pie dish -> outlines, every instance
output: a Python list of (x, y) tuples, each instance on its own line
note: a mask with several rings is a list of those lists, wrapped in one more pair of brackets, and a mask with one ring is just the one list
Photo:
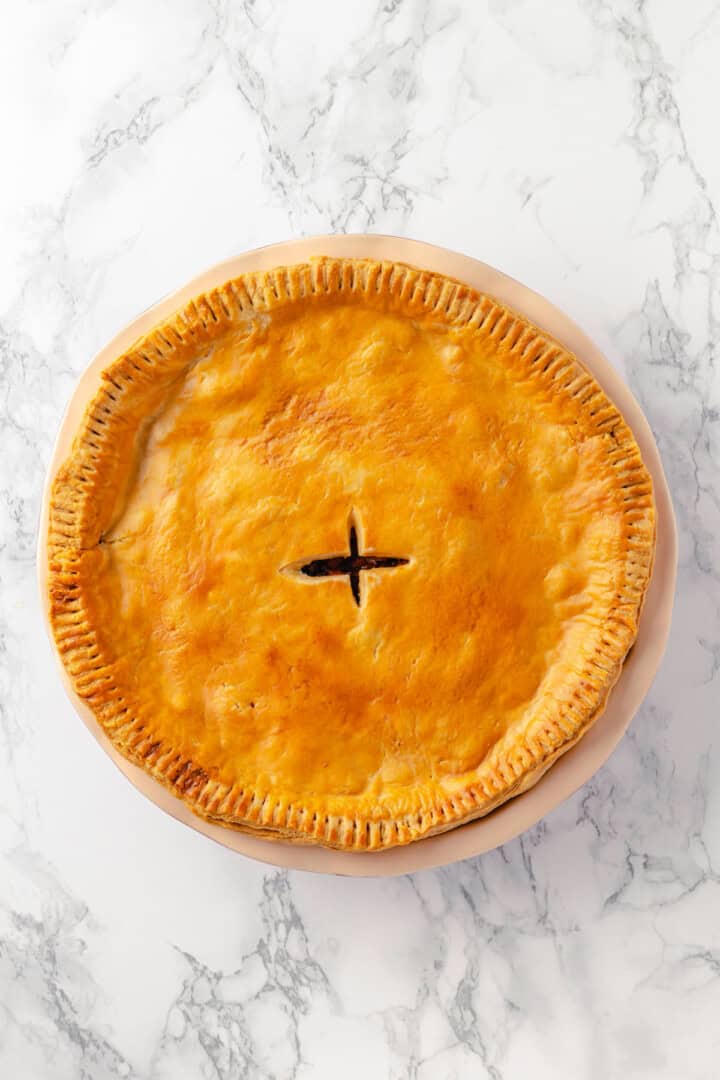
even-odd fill
[(208, 819), (262, 835), (361, 851), (400, 845), (480, 816), (533, 784), (598, 718), (634, 639), (652, 564), (655, 530), (652, 485), (631, 432), (595, 381), (572, 355), (506, 307), (448, 278), (396, 263), (331, 258), (236, 278), (185, 306), (110, 365), (52, 488), (48, 538), (51, 626), (66, 670), (112, 743)]

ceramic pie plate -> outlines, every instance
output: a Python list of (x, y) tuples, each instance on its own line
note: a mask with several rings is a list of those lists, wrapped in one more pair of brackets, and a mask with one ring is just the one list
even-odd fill
[(354, 876), (391, 876), (444, 865), (492, 850), (531, 827), (591, 778), (614, 750), (647, 692), (661, 660), (670, 628), (677, 562), (677, 536), (671, 500), (659, 453), (647, 420), (619, 374), (583, 332), (572, 321), (540, 295), (482, 262), (429, 244), (394, 237), (366, 235), (336, 236), (301, 239), (264, 247), (217, 264), (139, 316), (102, 349), (79, 380), (61, 424), (47, 476), (42, 505), (38, 557), (39, 586), (46, 624), (54, 648), (49, 625), (46, 546), (50, 492), (57, 470), (69, 454), (75, 432), (98, 387), (102, 370), (142, 335), (196, 295), (241, 274), (302, 262), (319, 255), (403, 262), (455, 278), (505, 303), (562, 343), (586, 366), (625, 418), (634, 435), (654, 484), (657, 519), (657, 542), (654, 566), (642, 613), (638, 636), (602, 716), (573, 748), (561, 757), (534, 787), (480, 819), (405, 846), (372, 853), (347, 852), (262, 838), (204, 821), (144, 771), (123, 758), (103, 732), (89, 708), (75, 692), (56, 652), (62, 681), (74, 707), (98, 743), (127, 778), (145, 796), (177, 820), (233, 850), (275, 866)]

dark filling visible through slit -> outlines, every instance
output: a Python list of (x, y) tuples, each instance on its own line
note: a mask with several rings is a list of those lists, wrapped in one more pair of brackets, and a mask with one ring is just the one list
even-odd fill
[(407, 564), (409, 560), (405, 558), (375, 555), (360, 555), (358, 549), (357, 532), (355, 526), (351, 526), (349, 538), (350, 554), (314, 559), (300, 567), (300, 572), (312, 578), (348, 575), (353, 597), (356, 604), (360, 607), (360, 571), (395, 567)]

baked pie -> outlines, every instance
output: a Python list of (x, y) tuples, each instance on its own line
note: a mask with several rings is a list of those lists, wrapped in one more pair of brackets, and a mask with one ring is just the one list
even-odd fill
[(52, 489), (49, 534), (50, 617), (59, 653), (76, 689), (114, 745), (207, 819), (260, 835), (360, 851), (402, 845), (479, 817), (531, 786), (599, 717), (634, 639), (652, 565), (655, 529), (652, 484), (635, 442), (620, 414), (576, 358), (517, 314), (455, 280), (396, 263), (324, 258), (237, 278), (199, 297), (149, 333), (108, 367)]

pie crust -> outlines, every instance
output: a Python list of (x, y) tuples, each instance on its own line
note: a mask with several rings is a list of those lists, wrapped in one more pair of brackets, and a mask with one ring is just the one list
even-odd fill
[(458, 282), (398, 263), (319, 258), (304, 264), (239, 277), (195, 299), (109, 365), (52, 487), (48, 541), (51, 624), (61, 658), (77, 690), (115, 746), (210, 821), (272, 837), (357, 851), (401, 845), (476, 818), (530, 787), (599, 717), (633, 641), (652, 566), (655, 532), (652, 483), (626, 422), (576, 358), (517, 314)]

